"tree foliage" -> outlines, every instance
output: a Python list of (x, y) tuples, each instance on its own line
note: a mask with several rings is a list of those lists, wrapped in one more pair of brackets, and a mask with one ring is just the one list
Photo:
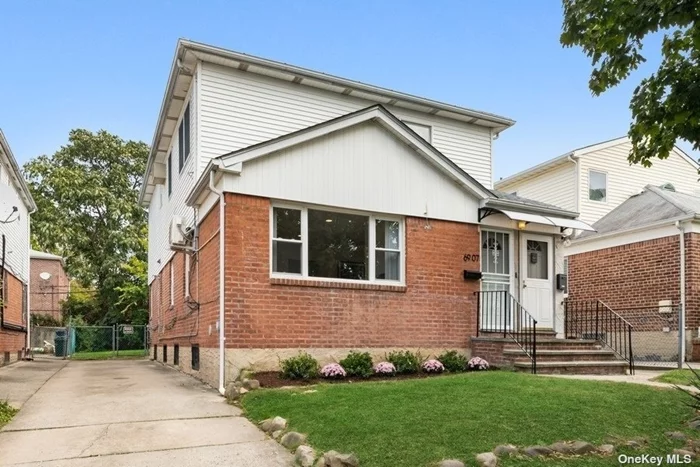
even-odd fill
[(593, 69), (588, 86), (594, 95), (599, 95), (624, 80), (646, 60), (642, 53), (644, 39), (662, 30), (661, 62), (657, 71), (643, 79), (634, 91), (630, 104), (633, 119), (629, 132), (633, 147), (629, 161), (651, 167), (653, 157), (667, 158), (677, 139), (681, 138), (693, 144), (695, 149), (700, 149), (700, 23), (700, 0), (563, 0), (564, 12), (563, 31), (560, 42), (565, 46), (580, 46), (591, 60)]
[(70, 298), (67, 305), (84, 314), (92, 307), (92, 312), (84, 316), (88, 322), (113, 323), (133, 316), (145, 312), (146, 300), (134, 301), (137, 294), (134, 288), (142, 288), (141, 295), (147, 295), (145, 268), (139, 269), (139, 260), (145, 263), (147, 222), (146, 212), (138, 203), (138, 195), (149, 149), (144, 142), (126, 141), (103, 130), (95, 133), (82, 129), (70, 131), (68, 143), (51, 156), (43, 155), (26, 163), (23, 168), (38, 209), (32, 217), (32, 242), (36, 248), (66, 257), (66, 270), (83, 288), (95, 292), (84, 296)]

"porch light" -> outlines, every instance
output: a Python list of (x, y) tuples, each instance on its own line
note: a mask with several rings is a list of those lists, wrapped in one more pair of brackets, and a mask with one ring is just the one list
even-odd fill
[(526, 226), (527, 226), (527, 222), (522, 220), (520, 220), (519, 222), (518, 220), (517, 226), (519, 230), (525, 230)]

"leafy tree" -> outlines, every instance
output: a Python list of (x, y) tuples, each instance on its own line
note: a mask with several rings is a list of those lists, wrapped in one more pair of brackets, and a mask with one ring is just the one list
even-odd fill
[(124, 140), (103, 130), (94, 133), (82, 128), (70, 131), (68, 143), (51, 156), (43, 155), (28, 162), (23, 168), (38, 209), (32, 218), (32, 240), (35, 247), (58, 254), (66, 258), (67, 272), (86, 288), (95, 290), (91, 297), (70, 298), (65, 306), (85, 313), (92, 309), (85, 317), (88, 322), (110, 324), (145, 312), (145, 301), (134, 302), (124, 295), (135, 296), (134, 287), (144, 287), (142, 293), (147, 295), (145, 276), (141, 282), (133, 278), (138, 274), (137, 263), (145, 258), (146, 212), (138, 203), (138, 195), (149, 150), (145, 143)]
[(633, 147), (629, 162), (651, 167), (653, 157), (667, 158), (678, 138), (692, 142), (694, 149), (700, 149), (700, 26), (700, 0), (563, 0), (564, 16), (561, 44), (568, 47), (579, 46), (591, 58), (593, 69), (588, 86), (594, 95), (599, 95), (624, 80), (646, 60), (642, 54), (643, 42), (646, 37), (659, 31), (665, 32), (661, 48), (662, 59), (658, 70), (642, 80), (634, 91), (630, 105), (633, 119), (629, 132)]

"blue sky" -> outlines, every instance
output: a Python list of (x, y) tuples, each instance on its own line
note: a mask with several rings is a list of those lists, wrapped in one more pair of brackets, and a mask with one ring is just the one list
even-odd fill
[[(598, 98), (592, 97), (587, 87), (591, 63), (579, 49), (563, 49), (559, 43), (562, 13), (559, 0), (479, 2), (474, 0), (429, 2), (407, 1), (239, 1), (203, 2), (126, 0), (117, 2), (58, 1), (54, 2), (4, 2), (1, 23), (4, 41), (2, 57), (0, 123), (20, 164), (40, 154), (51, 154), (66, 142), (70, 128), (105, 129), (127, 139), (140, 139), (150, 144), (177, 38), (183, 37), (414, 94), (513, 118), (518, 122), (495, 142), (495, 176), (503, 177), (576, 148), (626, 134), (630, 122), (629, 99), (640, 78), (654, 70), (658, 62), (658, 38), (652, 38), (646, 48), (649, 62), (626, 82)], [(680, 144), (688, 152), (691, 145)]]

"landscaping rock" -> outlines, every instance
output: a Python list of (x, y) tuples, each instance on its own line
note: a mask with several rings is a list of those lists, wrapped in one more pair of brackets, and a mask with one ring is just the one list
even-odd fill
[(563, 454), (568, 454), (572, 452), (572, 447), (571, 443), (563, 441), (559, 441), (550, 445), (549, 447), (552, 451)]
[(465, 467), (464, 463), (458, 460), (454, 459), (447, 459), (449, 460), (444, 460), (439, 463), (437, 467)]
[(518, 452), (518, 448), (510, 443), (505, 445), (499, 445), (494, 448), (493, 452), (496, 456), (501, 457), (513, 455)]
[(264, 420), (259, 424), (262, 430), (268, 433), (272, 433), (279, 430), (284, 430), (287, 425), (287, 421), (283, 418), (278, 416), (271, 419)]
[(522, 452), (524, 454), (531, 457), (543, 456), (547, 456), (552, 455), (554, 451), (552, 451), (549, 447), (545, 446), (531, 446), (523, 449)]
[(689, 439), (686, 444), (687, 450), (697, 452), (695, 453), (700, 453), (700, 440), (696, 439)]
[(681, 432), (675, 431), (673, 432), (665, 432), (665, 436), (672, 439), (679, 440), (686, 440), (687, 436), (683, 433)]
[(244, 379), (242, 383), (242, 385), (245, 389), (250, 390), (255, 390), (260, 388), (260, 383), (258, 380), (252, 379)]
[(476, 455), (476, 461), (480, 467), (496, 467), (498, 463), (498, 458), (491, 452), (486, 452)]
[(691, 428), (700, 430), (700, 419), (695, 419), (688, 423), (688, 426)]
[(303, 444), (306, 441), (307, 435), (296, 432), (288, 432), (283, 435), (280, 440), (280, 444), (286, 448), (292, 450)]
[(243, 387), (242, 387), (238, 389), (238, 391), (241, 396), (249, 392), (249, 390)]
[(320, 458), (315, 467), (359, 467), (359, 461), (354, 454), (342, 454), (335, 451), (328, 451)]
[(601, 454), (605, 456), (612, 455), (615, 451), (615, 446), (611, 444), (604, 444), (600, 446), (599, 445), (598, 452)]
[(592, 444), (584, 441), (574, 441), (571, 445), (571, 453), (573, 454), (580, 455), (590, 453), (596, 451), (596, 447)]
[(225, 390), (224, 396), (225, 396), (227, 400), (232, 401), (237, 400), (240, 396), (241, 395), (238, 387), (236, 387), (235, 383), (231, 383), (229, 384), (228, 384)]
[(683, 462), (683, 457), (688, 456), (692, 459), (696, 457), (695, 453), (684, 449), (674, 449), (672, 454), (676, 454), (680, 456), (681, 456), (681, 462)]
[(301, 445), (297, 447), (295, 454), (295, 461), (299, 466), (304, 467), (312, 467), (315, 459), (315, 452), (311, 446), (305, 445)]
[(272, 438), (276, 440), (280, 438), (284, 433), (284, 430), (278, 430), (271, 433)]
[(624, 443), (624, 446), (630, 447), (635, 449), (639, 449), (643, 448), (644, 445), (645, 444), (637, 440), (629, 440)]

